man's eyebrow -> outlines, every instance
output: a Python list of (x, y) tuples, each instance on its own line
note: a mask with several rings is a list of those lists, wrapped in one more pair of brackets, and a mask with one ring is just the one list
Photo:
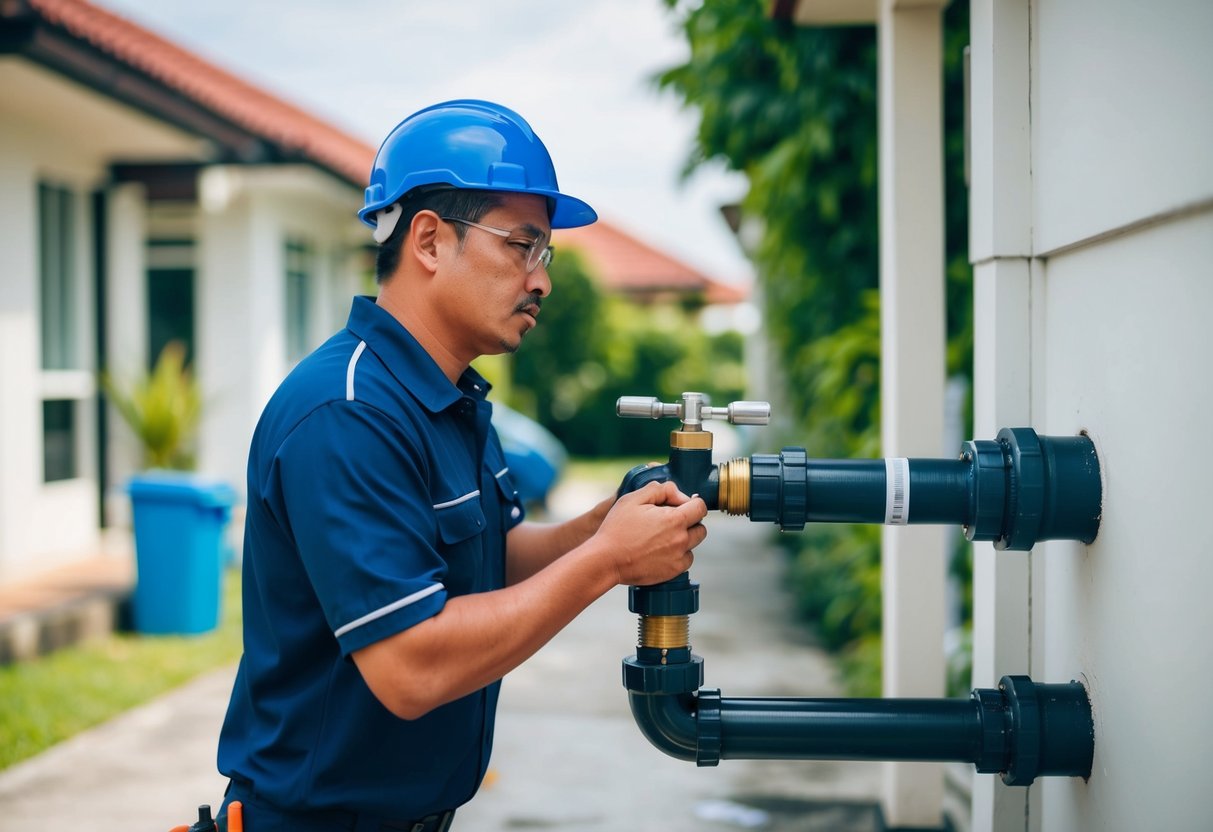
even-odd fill
[(538, 239), (545, 238), (549, 236), (550, 233), (530, 223), (524, 223), (517, 228), (520, 230), (531, 234)]

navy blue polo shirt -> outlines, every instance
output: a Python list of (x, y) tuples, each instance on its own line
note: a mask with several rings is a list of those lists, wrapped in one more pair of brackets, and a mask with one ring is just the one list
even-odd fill
[(395, 717), (374, 697), (351, 659), (351, 653), (438, 614), (449, 597), (498, 589), (505, 584), (505, 533), (523, 518), (490, 417), (487, 382), (470, 368), (454, 386), (410, 334), (370, 298), (356, 298), (347, 325), (295, 368), (266, 406), (253, 437), (249, 461), (243, 574), (244, 650), (218, 748), (219, 770), (250, 788), (259, 799), (286, 810), (341, 808), (391, 818), (413, 818), (462, 805), (474, 795), (488, 765), (499, 682), (410, 721)]

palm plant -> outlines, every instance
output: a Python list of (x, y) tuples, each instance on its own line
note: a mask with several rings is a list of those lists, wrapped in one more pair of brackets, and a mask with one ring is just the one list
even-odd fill
[(116, 409), (139, 440), (143, 449), (145, 468), (188, 470), (194, 467), (193, 443), (201, 417), (202, 399), (199, 385), (186, 363), (186, 349), (180, 341), (171, 341), (161, 350), (152, 371), (123, 389), (107, 373), (101, 376), (101, 386)]

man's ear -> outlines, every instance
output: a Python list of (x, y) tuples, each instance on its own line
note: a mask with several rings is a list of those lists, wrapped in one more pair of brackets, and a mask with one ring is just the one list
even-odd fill
[(405, 242), (411, 256), (427, 271), (431, 273), (436, 272), (438, 265), (438, 235), (440, 220), (435, 212), (428, 210), (422, 210), (415, 215), (408, 231), (408, 236)]

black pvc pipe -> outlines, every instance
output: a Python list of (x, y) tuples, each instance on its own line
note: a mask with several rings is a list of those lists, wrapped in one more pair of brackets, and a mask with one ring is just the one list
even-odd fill
[[(885, 523), (888, 488), (885, 460), (844, 460), (808, 459), (806, 468), (807, 500), (806, 520), (810, 522)], [(910, 459), (908, 463), (910, 501), (905, 522), (911, 524), (934, 523), (964, 525), (969, 519), (971, 483), (970, 465), (958, 460)]]
[(721, 759), (803, 759), (979, 762), (981, 755), (981, 718), (976, 703), (966, 700), (932, 699), (811, 699), (789, 698), (729, 698), (721, 700)]
[(701, 696), (630, 693), (631, 710), (643, 734), (660, 750), (679, 759), (701, 762), (700, 753), (718, 759), (958, 761), (978, 764), (982, 759), (982, 723), (980, 709), (974, 701), (955, 699), (875, 699), (771, 698), (718, 698), (719, 749), (700, 748), (700, 705), (705, 693), (710, 697), (713, 691), (701, 691)]
[[(639, 689), (654, 680), (624, 673), (632, 712), (641, 731), (656, 748), (671, 756), (703, 766), (715, 765), (722, 759), (950, 761), (973, 763), (981, 774), (999, 772), (1008, 785), (1030, 785), (1037, 776), (1089, 777), (1094, 752), (1094, 730), (1089, 700), (1081, 683), (1039, 684), (1024, 676), (1003, 676), (998, 689), (976, 689), (968, 699), (858, 699), (721, 697), (718, 690), (701, 689), (696, 693), (652, 693)], [(664, 671), (655, 668), (654, 679)]]
[(751, 455), (748, 516), (756, 522), (774, 522), (785, 530), (801, 530), (808, 521), (904, 525), (911, 524), (950, 524), (963, 526), (969, 540), (992, 541), (998, 549), (1029, 550), (1039, 541), (1063, 539), (1092, 543), (1098, 532), (1102, 510), (1102, 480), (1094, 443), (1086, 436), (1047, 437), (1025, 427), (1000, 430), (996, 440), (968, 442), (958, 460), (934, 459), (836, 460), (807, 458), (804, 448), (784, 448), (781, 453)]

